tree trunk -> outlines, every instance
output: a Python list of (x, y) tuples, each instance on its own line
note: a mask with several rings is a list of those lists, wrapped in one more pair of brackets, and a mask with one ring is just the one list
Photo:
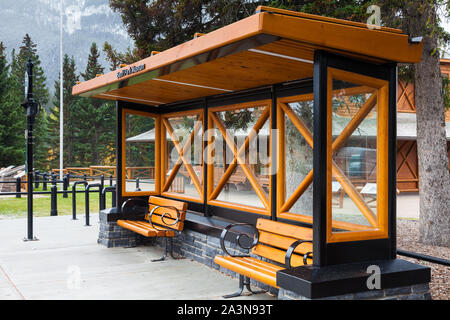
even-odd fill
[[(450, 246), (450, 177), (448, 168), (449, 164), (447, 153), (447, 147), (445, 125), (445, 110), (442, 92), (442, 80), (441, 76), (439, 52), (434, 50), (438, 47), (437, 35), (424, 37), (424, 48), (422, 61), (415, 65), (415, 95), (417, 110), (417, 137), (419, 168), (420, 194), (420, 231), (421, 241), (427, 244), (445, 246)], [(430, 13), (422, 15), (415, 28), (416, 35), (423, 34), (426, 29), (427, 16), (435, 19), (435, 11), (429, 7)]]

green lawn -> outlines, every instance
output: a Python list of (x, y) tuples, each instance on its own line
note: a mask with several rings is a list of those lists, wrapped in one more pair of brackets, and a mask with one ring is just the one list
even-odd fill
[[(8, 197), (4, 197), (0, 196), (0, 216), (17, 217), (27, 217), (27, 199), (26, 195), (22, 195), (22, 198)], [(51, 199), (50, 195), (34, 195), (33, 200), (34, 216), (50, 216), (51, 203)], [(58, 194), (57, 199), (57, 205), (58, 215), (72, 215), (72, 194), (70, 193), (67, 198), (63, 198), (63, 194)], [(90, 213), (98, 213), (99, 209), (99, 192), (91, 192), (89, 195), (90, 209)], [(85, 211), (85, 193), (77, 193), (76, 198), (77, 215), (84, 215)], [(106, 208), (111, 207), (111, 192), (107, 192), (106, 203)], [(77, 190), (83, 190), (84, 186), (77, 186)], [(42, 189), (40, 188), (34, 191), (42, 191)], [(49, 184), (47, 191), (50, 191), (50, 186)], [(96, 190), (99, 188), (94, 188), (91, 190)]]

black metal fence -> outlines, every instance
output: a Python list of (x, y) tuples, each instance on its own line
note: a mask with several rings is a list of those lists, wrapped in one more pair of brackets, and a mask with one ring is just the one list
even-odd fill
[[(62, 180), (57, 178), (57, 175), (53, 173), (42, 173), (35, 171), (33, 180), (34, 189), (38, 189), (42, 186), (42, 191), (37, 191), (33, 190), (33, 195), (50, 195), (50, 216), (58, 216), (58, 194), (62, 194), (64, 198), (68, 198), (68, 194), (72, 193), (72, 219), (77, 221), (76, 214), (76, 198), (78, 193), (84, 193), (85, 203), (85, 213), (86, 225), (89, 226), (90, 218), (90, 207), (89, 194), (94, 192), (99, 194), (99, 210), (106, 209), (106, 196), (107, 192), (112, 192), (112, 198), (111, 205), (115, 207), (116, 199), (116, 192), (115, 180), (111, 174), (108, 178), (109, 186), (105, 186), (105, 179), (104, 175), (98, 176), (86, 176), (88, 175), (79, 176), (68, 174), (64, 175)], [(15, 184), (15, 192), (0, 192), (0, 196), (14, 196), (19, 199), (23, 195), (27, 195), (27, 192), (22, 192), (22, 185), (27, 184), (19, 177), (14, 180), (6, 181), (0, 181), (0, 184)], [(77, 190), (78, 185), (84, 185), (84, 190)], [(95, 180), (100, 182), (94, 183), (89, 183), (88, 180)], [(136, 189), (139, 189), (139, 180), (136, 181)], [(71, 191), (69, 187), (72, 179), (73, 182)], [(62, 185), (62, 190), (58, 190), (58, 185)], [(96, 190), (90, 189), (95, 187)]]

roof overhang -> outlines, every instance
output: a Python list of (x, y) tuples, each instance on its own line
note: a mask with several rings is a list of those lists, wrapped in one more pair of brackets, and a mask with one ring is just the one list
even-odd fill
[(423, 43), (411, 43), (408, 38), (401, 30), (385, 28), (371, 29), (365, 24), (277, 9), (260, 7), (254, 15), (122, 68), (74, 86), (73, 95), (113, 100), (120, 100), (156, 106), (176, 102), (306, 78), (313, 77), (314, 50), (322, 49), (363, 60), (379, 63), (393, 62), (408, 63), (416, 63), (421, 60)]

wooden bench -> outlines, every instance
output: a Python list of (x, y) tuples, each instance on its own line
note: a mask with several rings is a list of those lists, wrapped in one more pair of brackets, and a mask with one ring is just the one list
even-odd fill
[[(239, 289), (236, 293), (224, 296), (224, 298), (236, 297), (241, 295), (245, 286), (252, 294), (261, 293), (260, 291), (254, 292), (250, 287), (250, 278), (276, 288), (276, 273), (280, 270), (312, 263), (312, 229), (264, 219), (261, 218), (257, 220), (256, 227), (250, 224), (242, 223), (233, 224), (228, 226), (222, 231), (221, 238), (221, 245), (222, 249), (226, 255), (216, 256), (214, 262), (223, 267), (239, 274)], [(236, 242), (240, 247), (251, 251), (251, 253), (258, 257), (253, 257), (249, 255), (233, 255), (228, 252), (225, 246), (226, 237), (232, 228), (241, 227), (241, 232), (244, 226), (251, 227), (254, 233), (253, 237), (247, 233), (237, 233)], [(247, 242), (252, 241), (251, 246), (241, 242), (247, 237)], [(258, 258), (264, 258), (273, 261), (273, 263), (262, 260)]]
[(166, 259), (168, 248), (168, 239), (170, 239), (170, 254), (172, 258), (176, 259), (173, 254), (173, 238), (181, 233), (182, 229), (183, 230), (187, 207), (187, 202), (173, 200), (153, 196), (149, 198), (148, 205), (145, 200), (135, 199), (130, 199), (124, 202), (122, 206), (122, 212), (126, 213), (130, 212), (138, 214), (143, 213), (140, 220), (118, 220), (117, 224), (122, 227), (137, 233), (145, 237), (164, 237), (164, 254), (160, 259), (156, 259), (151, 261), (162, 261)]

